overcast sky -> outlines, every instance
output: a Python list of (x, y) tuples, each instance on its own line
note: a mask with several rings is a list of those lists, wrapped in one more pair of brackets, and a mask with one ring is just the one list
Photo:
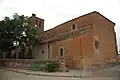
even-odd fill
[(120, 46), (120, 14), (120, 0), (0, 0), (0, 19), (7, 15), (8, 16), (12, 16), (13, 14), (14, 13), (23, 14), (27, 16), (31, 16), (32, 13), (35, 13), (37, 16), (42, 18), (45, 19), (45, 30), (49, 29), (56, 26), (57, 25), (64, 22), (76, 17), (80, 16), (87, 13), (94, 11), (98, 11), (99, 12), (111, 20), (116, 23), (115, 30), (116, 30), (117, 38), (118, 45)]

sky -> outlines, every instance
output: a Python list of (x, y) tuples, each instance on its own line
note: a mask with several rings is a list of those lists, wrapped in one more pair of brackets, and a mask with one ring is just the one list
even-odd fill
[(35, 13), (37, 17), (40, 17), (44, 19), (45, 21), (45, 30), (52, 28), (66, 21), (70, 20), (74, 18), (88, 13), (93, 11), (97, 11), (99, 12), (106, 17), (116, 23), (115, 28), (117, 39), (118, 49), (120, 46), (120, 0), (0, 0), (0, 19), (2, 19), (6, 16), (7, 16), (11, 17), (14, 13), (18, 13), (20, 15), (25, 14), (23, 15), (30, 16), (31, 16), (32, 13)]

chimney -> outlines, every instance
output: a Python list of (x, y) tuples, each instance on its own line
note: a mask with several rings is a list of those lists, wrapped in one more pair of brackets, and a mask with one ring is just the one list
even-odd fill
[(32, 17), (36, 17), (36, 13), (35, 15), (33, 12)]

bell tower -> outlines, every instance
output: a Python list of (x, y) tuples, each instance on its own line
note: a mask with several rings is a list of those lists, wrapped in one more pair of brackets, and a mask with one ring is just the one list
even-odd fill
[(36, 14), (31, 14), (33, 15), (29, 18), (30, 24), (31, 25), (35, 27), (38, 27), (40, 31), (40, 32), (44, 32), (44, 19), (37, 17), (36, 18)]

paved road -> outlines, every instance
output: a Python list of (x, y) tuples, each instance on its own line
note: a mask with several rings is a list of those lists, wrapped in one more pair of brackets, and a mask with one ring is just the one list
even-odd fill
[(84, 78), (70, 78), (56, 77), (48, 77), (42, 76), (28, 75), (22, 74), (14, 72), (1, 69), (0, 70), (0, 80), (120, 80), (119, 78), (115, 77), (98, 77)]
[[(97, 74), (95, 75), (94, 73), (94, 76), (90, 78), (70, 78), (56, 77), (41, 76), (29, 75), (27, 75), (23, 74), (10, 71), (2, 69), (0, 69), (0, 80), (120, 80), (120, 65), (118, 66), (117, 66), (103, 70), (102, 70)], [(108, 77), (107, 74), (110, 74)]]

